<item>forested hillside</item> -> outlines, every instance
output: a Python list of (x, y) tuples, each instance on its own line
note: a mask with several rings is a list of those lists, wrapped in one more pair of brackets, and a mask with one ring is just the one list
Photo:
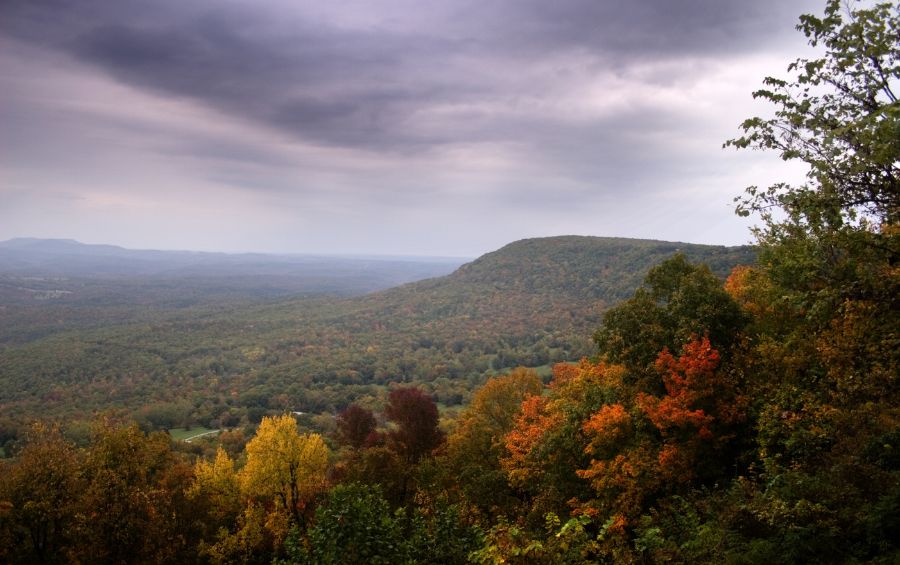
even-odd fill
[(650, 241), (580, 237), (560, 237), (518, 241), (460, 268), (453, 274), (355, 298), (345, 299), (303, 297), (250, 307), (180, 310), (174, 315), (142, 323), (107, 323), (100, 329), (69, 331), (18, 346), (8, 345), (0, 361), (0, 383), (6, 441), (28, 420), (37, 416), (85, 419), (95, 410), (123, 409), (150, 429), (202, 425), (213, 428), (258, 422), (262, 415), (289, 409), (312, 413), (333, 413), (354, 400), (384, 396), (383, 386), (391, 382), (422, 383), (445, 405), (460, 404), (490, 373), (521, 365), (539, 367), (562, 361), (575, 361), (594, 352), (589, 339), (604, 309), (631, 293), (649, 268), (679, 250), (691, 257), (718, 265), (723, 277), (733, 265), (753, 263), (755, 253), (751, 247), (730, 248)]

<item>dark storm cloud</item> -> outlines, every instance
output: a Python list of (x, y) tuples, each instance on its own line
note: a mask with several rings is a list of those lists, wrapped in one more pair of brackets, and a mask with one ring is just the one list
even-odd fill
[(583, 0), (563, 2), (542, 2), (538, 0), (510, 3), (505, 6), (509, 13), (524, 15), (523, 27), (535, 30), (528, 39), (536, 39), (540, 46), (560, 46), (583, 45), (616, 57), (624, 63), (635, 58), (681, 55), (707, 51), (712, 48), (723, 51), (735, 51), (754, 46), (767, 39), (772, 23), (793, 10), (786, 2), (760, 1), (754, 2), (727, 0), (684, 0), (678, 1), (644, 0), (625, 2)]
[[(638, 61), (685, 58), (740, 51), (778, 40), (768, 31), (797, 7), (781, 1), (709, 0), (615, 2), (591, 0), (510, 0), (493, 2), (395, 3), (351, 6), (368, 25), (347, 25), (303, 9), (306, 4), (289, 2), (276, 6), (216, 2), (38, 1), (11, 2), (4, 10), (3, 34), (69, 55), (137, 88), (186, 99), (316, 144), (395, 152), (421, 151), (451, 143), (515, 140), (544, 144), (568, 135), (582, 135), (562, 122), (546, 121), (537, 129), (549, 137), (539, 139), (531, 123), (496, 116), (491, 109), (521, 97), (546, 95), (541, 87), (516, 79), (545, 60), (552, 66), (553, 58), (577, 53), (597, 69), (623, 69)], [(425, 118), (436, 108), (455, 108), (464, 118), (466, 105), (486, 104), (489, 108), (473, 114), (471, 123)], [(632, 127), (642, 127), (636, 112)]]

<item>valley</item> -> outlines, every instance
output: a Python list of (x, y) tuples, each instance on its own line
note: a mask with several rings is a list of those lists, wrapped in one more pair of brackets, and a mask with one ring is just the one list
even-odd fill
[[(676, 252), (709, 264), (722, 279), (735, 265), (754, 262), (752, 247), (730, 248), (644, 240), (568, 236), (518, 241), (464, 265), (449, 274), (355, 296), (334, 272), (323, 269), (323, 279), (332, 281), (319, 292), (296, 292), (290, 296), (258, 298), (269, 288), (223, 277), (216, 280), (242, 291), (219, 295), (199, 283), (212, 277), (196, 265), (194, 276), (164, 285), (151, 276), (122, 279), (94, 275), (90, 283), (73, 283), (73, 279), (40, 281), (77, 289), (59, 301), (8, 299), (3, 311), (2, 354), (0, 358), (0, 428), (7, 443), (36, 415), (73, 422), (90, 420), (98, 412), (115, 411), (133, 419), (149, 430), (201, 425), (212, 428), (257, 424), (263, 416), (299, 409), (313, 416), (332, 414), (354, 401), (378, 407), (391, 383), (412, 383), (423, 387), (444, 407), (463, 405), (473, 390), (490, 376), (518, 366), (544, 367), (593, 355), (591, 336), (606, 308), (631, 295), (649, 269)], [(425, 274), (449, 264), (406, 265), (401, 275)], [(248, 268), (244, 276), (269, 282)], [(361, 273), (354, 273), (354, 288), (360, 289)], [(55, 277), (68, 277), (57, 266)], [(376, 282), (386, 278), (376, 271)]]

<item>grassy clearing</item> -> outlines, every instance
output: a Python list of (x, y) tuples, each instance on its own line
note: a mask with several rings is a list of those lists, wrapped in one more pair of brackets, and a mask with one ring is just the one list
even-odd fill
[(196, 426), (189, 429), (185, 428), (170, 428), (169, 433), (173, 440), (180, 441), (185, 441), (208, 433), (220, 431), (215, 429), (206, 428), (202, 426)]

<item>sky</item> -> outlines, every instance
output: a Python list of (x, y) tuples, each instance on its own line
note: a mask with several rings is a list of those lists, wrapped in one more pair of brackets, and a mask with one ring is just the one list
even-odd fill
[(0, 240), (18, 237), (66, 238), (141, 248), (242, 252), (392, 254), (473, 257), (522, 238), (572, 234), (643, 238), (730, 245), (749, 243), (751, 221), (734, 215), (732, 201), (747, 186), (800, 178), (804, 172), (770, 154), (721, 148), (743, 119), (773, 111), (750, 96), (766, 75), (785, 76), (787, 64), (810, 49), (794, 27), (801, 13), (821, 13), (824, 2), (800, 0), (253, 0), (5, 0), (0, 6)]

